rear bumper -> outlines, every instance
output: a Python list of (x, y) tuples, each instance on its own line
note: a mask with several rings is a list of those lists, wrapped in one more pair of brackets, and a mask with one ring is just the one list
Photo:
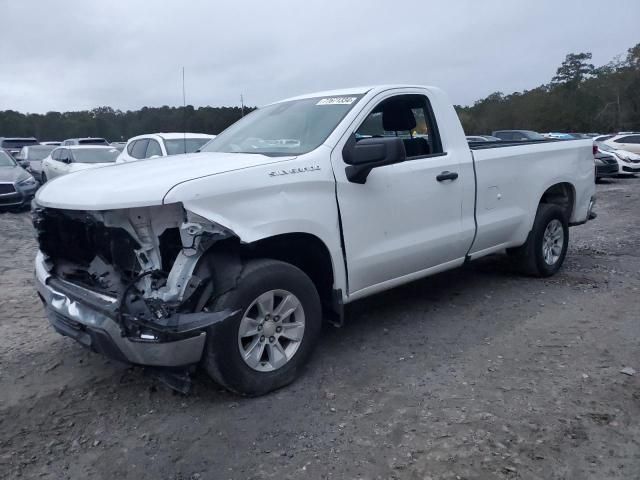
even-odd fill
[(49, 321), (55, 330), (62, 335), (72, 338), (85, 347), (118, 361), (139, 365), (163, 367), (175, 367), (191, 365), (201, 360), (207, 334), (203, 331), (194, 331), (185, 338), (166, 341), (125, 336), (116, 320), (118, 304), (117, 300), (64, 282), (51, 276), (46, 267), (43, 253), (38, 252), (35, 262), (35, 276), (37, 290), (45, 306), (45, 310)]

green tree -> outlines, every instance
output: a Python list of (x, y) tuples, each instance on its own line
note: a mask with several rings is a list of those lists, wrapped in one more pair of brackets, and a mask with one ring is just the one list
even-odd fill
[(592, 59), (592, 53), (581, 53), (575, 54), (571, 53), (566, 56), (565, 60), (557, 70), (556, 74), (551, 81), (555, 83), (577, 85), (585, 79), (593, 75), (595, 68), (593, 64), (586, 62)]

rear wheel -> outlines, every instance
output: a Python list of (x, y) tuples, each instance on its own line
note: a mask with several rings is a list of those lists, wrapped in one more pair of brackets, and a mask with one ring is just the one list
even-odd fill
[(239, 394), (251, 396), (261, 395), (291, 383), (300, 373), (317, 342), (321, 328), (321, 309), (319, 297), (314, 284), (305, 273), (292, 265), (277, 260), (256, 260), (247, 264), (240, 275), (236, 288), (214, 300), (210, 306), (212, 310), (232, 309), (240, 311), (238, 315), (209, 329), (204, 360), (204, 365), (209, 375), (221, 385)]
[(555, 274), (561, 267), (564, 261), (568, 247), (569, 235), (568, 221), (565, 211), (557, 205), (541, 204), (538, 208), (533, 227), (525, 244), (518, 248), (514, 249), (510, 252), (515, 258), (521, 271), (526, 274), (534, 276), (547, 277)]

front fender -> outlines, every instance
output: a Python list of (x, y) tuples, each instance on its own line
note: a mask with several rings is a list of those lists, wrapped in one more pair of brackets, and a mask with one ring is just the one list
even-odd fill
[[(335, 194), (335, 181), (327, 157), (311, 153), (280, 164), (275, 169), (273, 165), (260, 165), (246, 169), (196, 179), (176, 185), (166, 194), (164, 204), (180, 202), (186, 210), (233, 231), (243, 243), (251, 243), (278, 235), (293, 233), (305, 233), (313, 235), (322, 241), (330, 253), (335, 277), (333, 286), (346, 292), (346, 276), (340, 237), (339, 216)], [(325, 147), (320, 147), (322, 153)]]

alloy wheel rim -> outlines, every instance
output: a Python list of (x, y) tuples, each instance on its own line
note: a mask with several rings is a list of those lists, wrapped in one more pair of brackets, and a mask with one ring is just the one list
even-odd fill
[(557, 219), (552, 219), (546, 227), (543, 237), (542, 248), (543, 257), (546, 264), (553, 265), (557, 263), (561, 255), (564, 244), (564, 230), (561, 222)]
[(238, 345), (242, 358), (247, 365), (254, 370), (262, 372), (269, 372), (281, 368), (289, 362), (298, 350), (303, 338), (305, 326), (305, 319), (304, 310), (300, 301), (293, 293), (285, 290), (276, 289), (265, 292), (255, 299), (243, 314), (238, 331)]

